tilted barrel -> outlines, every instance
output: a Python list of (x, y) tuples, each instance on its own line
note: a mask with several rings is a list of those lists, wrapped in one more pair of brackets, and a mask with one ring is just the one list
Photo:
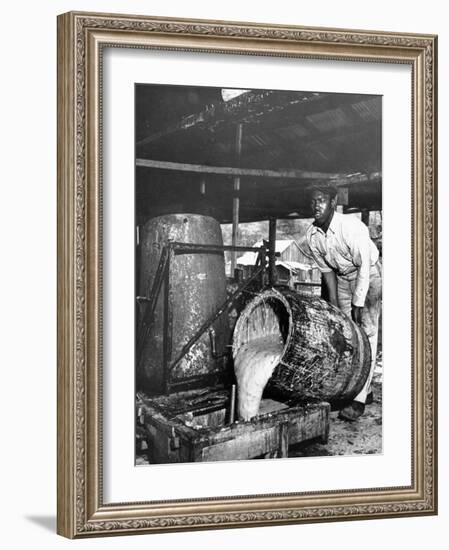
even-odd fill
[[(183, 347), (195, 334), (204, 322), (214, 314), (226, 298), (226, 283), (224, 257), (223, 252), (200, 252), (188, 251), (180, 254), (173, 254), (170, 260), (168, 310), (169, 355), (166, 359), (169, 365), (177, 359)], [(227, 316), (222, 315), (212, 326), (216, 349), (212, 353), (211, 344), (211, 334), (207, 332), (194, 344), (180, 362), (175, 365), (169, 372), (164, 372), (164, 283), (161, 289), (154, 316), (154, 321), (145, 340), (142, 354), (138, 361), (136, 381), (137, 387), (152, 395), (164, 392), (166, 379), (172, 384), (199, 377), (219, 375), (224, 369), (223, 359), (213, 358), (223, 354), (229, 333)], [(140, 282), (139, 295), (149, 297), (162, 251), (169, 241), (222, 246), (223, 242), (219, 222), (212, 217), (194, 214), (170, 214), (150, 219), (142, 229), (140, 241)], [(138, 325), (142, 324), (139, 318)]]
[(238, 363), (237, 378), (245, 379), (242, 370), (252, 367), (241, 361), (246, 349), (256, 346), (264, 347), (264, 340), (269, 347), (277, 338), (280, 343), (267, 384), (287, 396), (296, 396), (300, 398), (316, 398), (329, 401), (352, 399), (360, 392), (368, 376), (370, 368), (371, 354), (369, 342), (363, 330), (337, 308), (320, 298), (300, 295), (292, 291), (278, 291), (273, 289), (262, 292), (247, 304), (236, 323), (233, 339), (233, 354)]

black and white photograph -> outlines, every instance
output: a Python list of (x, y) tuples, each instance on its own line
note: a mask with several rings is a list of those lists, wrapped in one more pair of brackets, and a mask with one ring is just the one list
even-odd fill
[(136, 396), (135, 465), (283, 458), (382, 454), (382, 406), (383, 384), (382, 333), (382, 95), (150, 84), (135, 84), (135, 257), (135, 390)]

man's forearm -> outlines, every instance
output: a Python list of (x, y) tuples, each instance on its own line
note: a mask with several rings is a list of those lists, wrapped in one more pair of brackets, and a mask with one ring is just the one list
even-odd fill
[(355, 289), (353, 294), (352, 305), (359, 307), (364, 307), (365, 301), (369, 286), (370, 274), (370, 266), (369, 262), (365, 262), (359, 267)]
[(332, 271), (328, 272), (322, 273), (323, 277), (328, 293), (329, 302), (337, 307), (338, 307), (337, 290), (337, 282), (335, 273)]

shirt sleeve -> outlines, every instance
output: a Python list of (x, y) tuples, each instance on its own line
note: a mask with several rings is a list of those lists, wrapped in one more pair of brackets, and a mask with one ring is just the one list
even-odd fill
[(358, 223), (351, 224), (345, 232), (345, 239), (349, 248), (354, 265), (358, 267), (358, 271), (355, 289), (353, 295), (352, 302), (353, 306), (364, 307), (366, 297), (369, 287), (370, 279), (371, 257), (371, 243), (368, 229), (366, 225), (357, 220)]
[(307, 243), (313, 258), (317, 266), (321, 273), (327, 273), (332, 271), (331, 267), (325, 262), (324, 257), (320, 253), (317, 248), (314, 244), (310, 233), (307, 233), (306, 236)]

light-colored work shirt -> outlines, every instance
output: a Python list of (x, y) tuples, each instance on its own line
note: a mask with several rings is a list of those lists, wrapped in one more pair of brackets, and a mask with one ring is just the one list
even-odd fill
[(352, 300), (353, 305), (360, 307), (364, 306), (370, 280), (370, 268), (378, 262), (379, 254), (378, 249), (370, 237), (367, 226), (360, 220), (355, 217), (334, 212), (333, 217), (326, 233), (320, 228), (313, 224), (307, 229), (306, 238), (313, 256), (320, 271), (324, 273), (334, 271), (340, 277), (357, 280)]

